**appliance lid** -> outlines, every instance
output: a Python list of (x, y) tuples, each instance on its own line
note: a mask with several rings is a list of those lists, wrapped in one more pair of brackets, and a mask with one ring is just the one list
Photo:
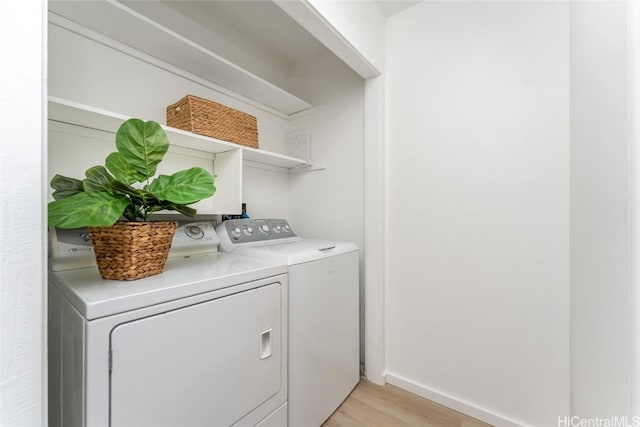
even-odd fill
[(250, 257), (245, 257), (235, 254), (211, 253), (211, 254), (168, 260), (164, 273), (133, 281), (118, 281), (101, 279), (97, 267), (86, 268), (57, 272), (50, 272), (49, 281), (78, 311), (82, 316), (89, 320), (137, 309), (194, 295), (286, 273), (287, 269), (285, 265)]
[(253, 246), (244, 246), (236, 248), (233, 253), (255, 257), (271, 262), (278, 263), (284, 263), (287, 265), (294, 265), (358, 251), (359, 249), (355, 243), (348, 242), (325, 240), (305, 239), (303, 238), (296, 241), (283, 243), (264, 244)]

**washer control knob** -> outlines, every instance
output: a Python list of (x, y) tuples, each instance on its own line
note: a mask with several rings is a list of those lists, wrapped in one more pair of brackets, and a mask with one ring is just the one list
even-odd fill
[(187, 226), (185, 230), (185, 234), (191, 239), (196, 240), (202, 239), (204, 236), (204, 232), (199, 226), (195, 225), (189, 225), (191, 226)]
[(262, 224), (260, 227), (260, 231), (266, 234), (267, 233), (270, 231), (269, 226), (266, 224)]
[(281, 227), (280, 225), (276, 225), (275, 227), (274, 225), (274, 230), (277, 234), (278, 233), (281, 231)]
[(244, 230), (244, 234), (248, 236), (251, 236), (253, 233), (253, 228), (251, 227), (246, 227)]
[(236, 227), (232, 229), (231, 234), (236, 237), (239, 237), (241, 234), (241, 229), (238, 227)]
[(286, 223), (283, 227), (283, 229), (285, 232), (289, 232), (291, 230), (289, 225), (287, 224)]

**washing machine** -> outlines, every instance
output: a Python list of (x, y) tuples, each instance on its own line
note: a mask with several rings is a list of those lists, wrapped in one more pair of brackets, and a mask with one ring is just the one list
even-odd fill
[(287, 221), (282, 219), (243, 219), (226, 221), (218, 225), (217, 230), (221, 240), (220, 248), (229, 253), (251, 257), (266, 262), (283, 263), (288, 266), (289, 290), (289, 367), (288, 403), (289, 427), (318, 427), (335, 411), (359, 382), (359, 250), (355, 243), (307, 239), (297, 236)]
[(203, 222), (181, 225), (177, 230), (173, 248), (163, 274), (129, 282), (102, 280), (96, 267), (82, 264), (81, 258), (91, 264), (90, 250), (82, 231), (57, 231), (52, 238), (53, 253), (49, 281), (49, 425), (69, 427), (214, 426), (236, 426), (285, 427), (287, 423), (287, 269), (283, 265), (240, 255), (216, 252), (218, 241), (213, 223)]

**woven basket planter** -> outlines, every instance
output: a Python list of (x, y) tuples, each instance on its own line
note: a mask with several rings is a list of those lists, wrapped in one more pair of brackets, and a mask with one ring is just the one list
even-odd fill
[(88, 227), (93, 244), (97, 263), (102, 278), (113, 280), (134, 280), (162, 273), (164, 269), (175, 231), (177, 227), (177, 222), (159, 221), (155, 222), (119, 222), (110, 227)]
[(176, 128), (253, 148), (258, 148), (258, 131), (256, 117), (212, 101), (190, 95), (187, 95), (179, 101), (167, 107), (167, 125)]

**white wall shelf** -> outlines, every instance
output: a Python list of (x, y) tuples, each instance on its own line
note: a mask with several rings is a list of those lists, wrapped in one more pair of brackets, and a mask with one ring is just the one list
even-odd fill
[[(169, 140), (172, 145), (214, 154), (237, 150), (241, 150), (243, 159), (249, 161), (285, 169), (289, 171), (310, 170), (314, 168), (313, 164), (304, 160), (258, 149), (251, 148), (166, 126), (162, 126), (168, 136)], [(55, 97), (49, 97), (48, 111), (50, 120), (108, 132), (115, 134), (119, 126), (130, 117)]]
[(228, 89), (287, 115), (311, 108), (311, 104), (235, 64), (115, 0), (81, 1), (61, 1), (49, 2), (49, 10), (53, 13), (91, 30), (132, 47), (140, 51)]

